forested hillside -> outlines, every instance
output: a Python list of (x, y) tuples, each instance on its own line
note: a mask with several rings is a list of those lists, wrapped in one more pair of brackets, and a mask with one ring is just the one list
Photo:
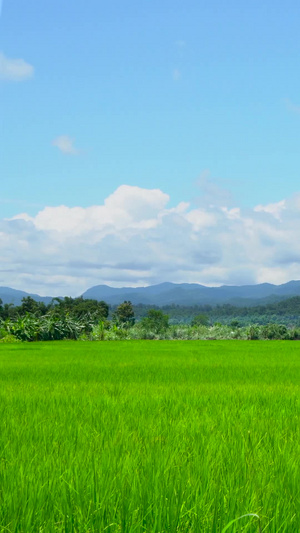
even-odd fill
[[(190, 307), (173, 305), (169, 306), (164, 306), (161, 308), (170, 318), (170, 323), (190, 323), (194, 317), (200, 314), (207, 316), (210, 323), (220, 322), (224, 324), (229, 324), (233, 321), (237, 321), (242, 325), (246, 325), (255, 323), (260, 324), (266, 324), (271, 322), (280, 323), (288, 325), (300, 325), (300, 297), (296, 296), (282, 301), (267, 304), (248, 307), (241, 307), (228, 304), (214, 306), (210, 305), (194, 306)], [(151, 306), (144, 306), (140, 305), (135, 307), (136, 318), (144, 316), (146, 311)]]

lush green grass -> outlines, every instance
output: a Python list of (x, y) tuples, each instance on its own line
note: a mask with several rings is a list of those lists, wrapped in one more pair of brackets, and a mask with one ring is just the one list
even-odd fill
[[(288, 342), (199, 341), (169, 342), (126, 341), (110, 343), (55, 342), (0, 346), (0, 532), (150, 532), (189, 532), (193, 533), (220, 532), (231, 519), (250, 512), (260, 514), (262, 531), (274, 533), (299, 533), (300, 455), (299, 414), (300, 344)], [(258, 520), (245, 518), (231, 526), (226, 532), (240, 531), (258, 532)]]

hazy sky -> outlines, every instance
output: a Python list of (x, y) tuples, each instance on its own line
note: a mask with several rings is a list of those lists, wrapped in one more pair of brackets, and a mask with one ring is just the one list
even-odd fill
[(300, 278), (300, 181), (300, 82), (299, 73), (300, 51), (300, 5), (297, 1), (255, 0), (246, 3), (239, 0), (112, 0), (105, 2), (97, 0), (25, 0), (0, 0), (0, 284), (42, 293), (79, 294), (91, 285), (106, 283), (113, 285), (144, 285), (166, 281), (212, 284), (240, 284), (267, 281), (277, 283)]

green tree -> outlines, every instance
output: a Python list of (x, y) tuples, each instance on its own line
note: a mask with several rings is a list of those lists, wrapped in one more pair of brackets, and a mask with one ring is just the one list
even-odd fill
[(103, 301), (99, 301), (92, 299), (85, 299), (81, 297), (76, 298), (67, 297), (63, 298), (53, 298), (50, 308), (52, 310), (56, 313), (60, 315), (65, 315), (67, 312), (71, 316), (78, 319), (85, 317), (91, 317), (94, 322), (102, 321), (107, 319), (109, 312), (109, 307), (107, 303)]
[(209, 319), (207, 315), (203, 314), (199, 314), (195, 316), (194, 317), (191, 322), (191, 326), (193, 327), (202, 325), (207, 326), (209, 323)]
[(24, 315), (28, 313), (38, 315), (43, 315), (46, 313), (47, 309), (46, 305), (42, 302), (38, 302), (31, 297), (32, 296), (22, 297), (22, 303), (18, 310), (19, 310), (20, 314)]
[(166, 315), (160, 310), (154, 309), (150, 309), (145, 317), (141, 321), (141, 327), (147, 330), (152, 331), (157, 334), (164, 332), (169, 326), (169, 319), (168, 315)]
[(237, 328), (241, 327), (241, 325), (239, 321), (240, 320), (234, 319), (230, 322), (230, 326), (233, 328)]
[(127, 327), (134, 325), (135, 321), (134, 311), (132, 303), (129, 301), (125, 301), (119, 305), (116, 310), (114, 314), (114, 321), (120, 323), (120, 325)]

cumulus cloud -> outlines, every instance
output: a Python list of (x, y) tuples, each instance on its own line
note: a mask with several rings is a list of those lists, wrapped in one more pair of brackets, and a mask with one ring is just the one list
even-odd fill
[(158, 283), (166, 280), (176, 282), (195, 282), (211, 285), (257, 283), (264, 282), (281, 283), (293, 279), (300, 279), (300, 243), (298, 238), (300, 219), (300, 194), (276, 204), (260, 205), (252, 209), (212, 204), (193, 206), (187, 203), (181, 203), (174, 207), (169, 206), (170, 196), (157, 188), (152, 190), (124, 185), (115, 190), (102, 204), (85, 208), (64, 206), (46, 207), (33, 216), (22, 212), (11, 219), (0, 221), (0, 252), (1, 256), (0, 285), (7, 285), (41, 293), (78, 295), (90, 286), (103, 283), (119, 286), (137, 286)]
[(74, 140), (67, 135), (62, 135), (55, 138), (52, 142), (53, 146), (57, 147), (62, 153), (69, 155), (76, 155), (80, 152), (75, 148), (74, 144)]
[(6, 57), (1, 51), (0, 54), (0, 80), (9, 81), (22, 81), (32, 77), (34, 73), (34, 67), (23, 59), (14, 59)]
[(280, 220), (281, 219), (281, 215), (283, 210), (286, 209), (286, 202), (287, 201), (283, 200), (276, 203), (273, 203), (265, 205), (259, 205), (254, 208), (255, 211), (260, 212), (264, 212), (272, 214), (274, 217)]

